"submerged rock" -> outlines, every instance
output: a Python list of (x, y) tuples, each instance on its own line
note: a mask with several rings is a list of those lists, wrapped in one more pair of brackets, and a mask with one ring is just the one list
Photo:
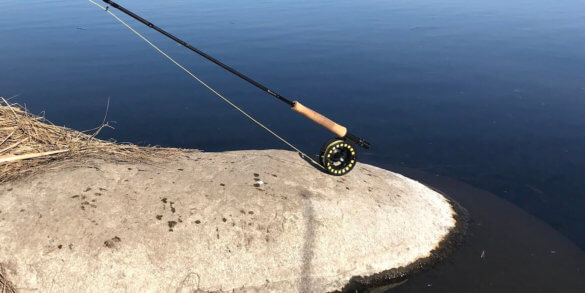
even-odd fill
[(431, 258), (456, 225), (456, 212), (446, 198), (421, 184), (398, 174), (361, 163), (348, 175), (341, 177), (329, 176), (310, 166), (292, 152), (276, 150), (215, 153), (188, 152), (169, 162), (154, 164), (117, 163), (98, 160), (73, 162), (0, 186), (0, 265), (4, 268), (6, 277), (22, 291), (35, 290), (39, 292), (124, 291), (176, 292), (208, 291), (265, 292), (323, 292), (341, 290), (349, 284), (352, 277), (366, 281), (371, 275), (388, 282), (407, 273), (421, 260)]

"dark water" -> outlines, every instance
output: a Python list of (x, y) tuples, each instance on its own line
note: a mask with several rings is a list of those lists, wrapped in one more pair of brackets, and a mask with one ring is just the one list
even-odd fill
[(463, 243), (457, 247), (447, 260), (417, 275), (413, 276), (403, 284), (387, 293), (412, 293), (429, 292), (436, 293), (471, 292), (478, 293), (509, 292), (547, 292), (580, 293), (585, 292), (585, 253), (566, 238), (558, 236), (558, 232), (541, 221), (508, 202), (492, 194), (456, 180), (405, 167), (386, 165), (391, 170), (399, 172), (449, 196), (465, 207), (471, 216)]
[[(373, 149), (361, 152), (361, 161), (379, 165), (395, 164), (455, 178), (493, 193), (538, 217), (585, 250), (585, 6), (583, 1), (524, 0), (382, 1), (307, 1), (120, 1), (126, 7), (290, 98), (297, 99), (350, 128), (351, 132), (372, 141)], [(90, 129), (101, 123), (108, 97), (110, 102), (109, 118), (117, 129), (105, 131), (101, 137), (143, 144), (196, 148), (211, 150), (286, 148), (199, 85), (105, 13), (86, 1), (30, 1), (2, 0), (0, 10), (0, 96), (20, 95), (14, 101), (25, 103), (34, 112), (45, 111), (52, 122), (78, 129)], [(309, 153), (316, 153), (330, 134), (288, 109), (285, 105), (136, 22), (131, 22), (144, 34), (226, 96)]]

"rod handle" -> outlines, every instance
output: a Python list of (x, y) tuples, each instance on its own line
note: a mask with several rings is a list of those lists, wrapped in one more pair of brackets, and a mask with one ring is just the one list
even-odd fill
[(340, 137), (344, 137), (347, 133), (347, 128), (338, 124), (326, 117), (303, 105), (297, 101), (293, 102), (292, 110), (301, 114), (318, 124), (322, 126)]

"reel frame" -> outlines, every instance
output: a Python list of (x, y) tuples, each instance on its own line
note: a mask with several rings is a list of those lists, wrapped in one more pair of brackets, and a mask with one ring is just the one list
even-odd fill
[(350, 172), (355, 166), (357, 162), (357, 152), (355, 147), (347, 139), (336, 137), (328, 140), (322, 147), (319, 154), (319, 160), (327, 173), (336, 176), (342, 176)]

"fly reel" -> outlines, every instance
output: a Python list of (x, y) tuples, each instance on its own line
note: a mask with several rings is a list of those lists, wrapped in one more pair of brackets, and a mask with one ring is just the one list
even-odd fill
[(337, 176), (341, 176), (351, 171), (354, 167), (357, 161), (357, 153), (353, 145), (346, 141), (340, 138), (331, 138), (322, 147), (320, 151), (319, 158), (322, 165), (329, 174)]

